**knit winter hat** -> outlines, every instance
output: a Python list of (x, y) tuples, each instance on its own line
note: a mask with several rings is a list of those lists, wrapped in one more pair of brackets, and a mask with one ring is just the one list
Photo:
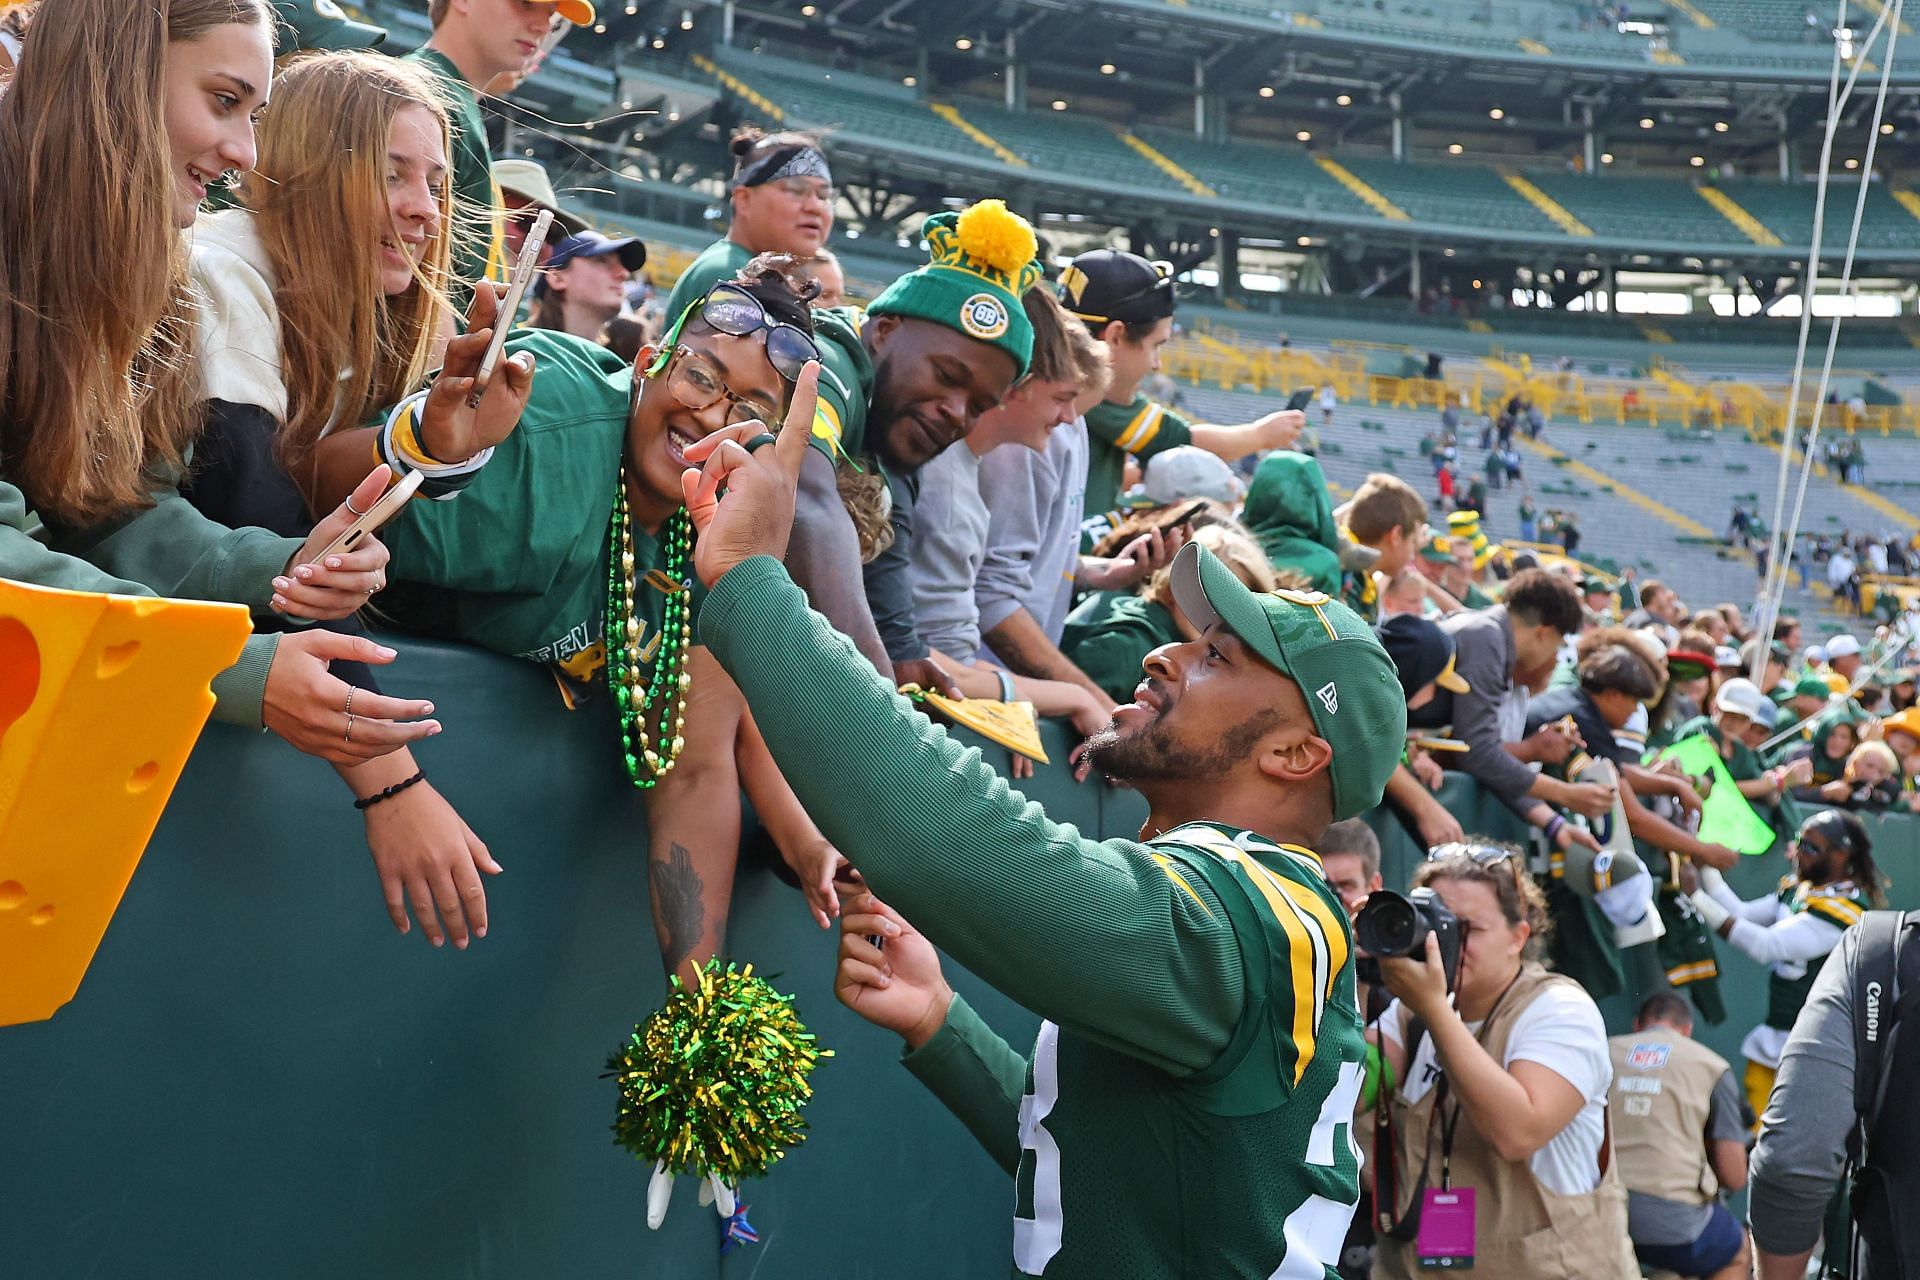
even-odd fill
[(944, 212), (930, 216), (921, 227), (932, 257), (929, 264), (895, 280), (867, 309), (870, 316), (892, 315), (928, 320), (1005, 351), (1017, 362), (1017, 376), (1025, 376), (1032, 356), (1033, 332), (1020, 297), (1041, 278), (1044, 269), (1036, 259), (1038, 244), (1031, 226), (997, 199), (983, 200), (958, 213)]

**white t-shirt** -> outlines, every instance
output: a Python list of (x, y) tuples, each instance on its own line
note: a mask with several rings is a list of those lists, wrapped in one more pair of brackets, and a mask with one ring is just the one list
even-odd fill
[[(1579, 1195), (1596, 1189), (1600, 1178), (1598, 1159), (1605, 1130), (1603, 1109), (1611, 1086), (1612, 1067), (1604, 1021), (1593, 999), (1577, 987), (1556, 984), (1542, 992), (1517, 1018), (1509, 1038), (1503, 1067), (1522, 1060), (1536, 1063), (1558, 1074), (1578, 1091), (1584, 1102), (1572, 1121), (1529, 1159), (1530, 1170), (1543, 1187), (1561, 1195)], [(1408, 1103), (1417, 1103), (1432, 1088), (1438, 1076), (1433, 1039), (1425, 1036), (1401, 1091)], [(1384, 1037), (1398, 1046), (1406, 1013), (1397, 999), (1379, 1020)], [(1467, 1023), (1469, 1031), (1479, 1032), (1480, 1023)]]

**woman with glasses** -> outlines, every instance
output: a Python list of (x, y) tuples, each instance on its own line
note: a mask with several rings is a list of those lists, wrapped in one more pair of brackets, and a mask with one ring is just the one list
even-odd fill
[(1458, 1267), (1466, 1254), (1479, 1274), (1538, 1280), (1631, 1280), (1640, 1273), (1627, 1244), (1626, 1195), (1607, 1157), (1605, 1110), (1612, 1073), (1608, 1041), (1597, 1005), (1576, 982), (1544, 970), (1537, 957), (1548, 924), (1545, 901), (1513, 846), (1478, 841), (1437, 847), (1413, 877), (1414, 887), (1430, 887), (1460, 923), (1460, 957), (1451, 995), (1436, 936), (1427, 937), (1424, 953), (1380, 960), (1383, 977), (1396, 998), (1375, 1029), (1394, 1087), (1383, 1091), (1377, 1117), (1376, 1197), (1388, 1227), (1375, 1249), (1375, 1280), (1411, 1280), (1427, 1257)]
[(1707, 925), (1749, 958), (1771, 967), (1766, 1017), (1742, 1042), (1747, 1096), (1756, 1118), (1765, 1112), (1786, 1040), (1823, 964), (1843, 935), (1868, 910), (1886, 905), (1882, 879), (1874, 862), (1870, 837), (1859, 817), (1830, 808), (1804, 821), (1787, 850), (1793, 873), (1782, 878), (1775, 893), (1751, 901), (1738, 898), (1715, 868), (1700, 867), (1696, 879), (1683, 867), (1681, 883)]
[(682, 502), (686, 447), (731, 423), (783, 421), (803, 369), (816, 357), (806, 292), (788, 277), (792, 260), (769, 254), (686, 309), (659, 345), (643, 347), (632, 367), (604, 348), (557, 331), (527, 330), (507, 343), (516, 358), (536, 357), (539, 370), (519, 422), (480, 422), (464, 407), (470, 380), (449, 377), (395, 407), (383, 427), (336, 434), (327, 447), (364, 458), (374, 447), (398, 469), (425, 471), (447, 501), (416, 501), (382, 533), (395, 550), (393, 613), (415, 627), (550, 667), (568, 704), (618, 721), (608, 764), (646, 794), (655, 922), (665, 969), (689, 980), (722, 947), (740, 832), (740, 786), (797, 873), (823, 928), (838, 908), (831, 881), (843, 862), (806, 818), (767, 756), (733, 683), (694, 640), (701, 591), (691, 570), (692, 531)]
[(804, 263), (821, 252), (833, 229), (835, 192), (831, 170), (818, 136), (791, 131), (768, 134), (752, 126), (735, 134), (729, 143), (735, 167), (728, 185), (731, 222), (727, 235), (707, 248), (688, 266), (674, 286), (665, 311), (670, 321), (715, 285), (731, 277), (758, 254), (783, 253)]

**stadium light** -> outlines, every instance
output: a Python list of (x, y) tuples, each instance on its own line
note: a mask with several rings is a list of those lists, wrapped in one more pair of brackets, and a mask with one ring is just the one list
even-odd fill
[(1713, 130), (1717, 133), (1727, 133), (1730, 127), (1727, 121), (1716, 121), (1713, 125)]
[(694, 27), (694, 19), (691, 9), (683, 9), (679, 24), (681, 31), (691, 31)]
[(1350, 95), (1342, 94), (1337, 96), (1335, 100), (1336, 104), (1342, 107), (1346, 107), (1352, 105), (1352, 99)]
[(1062, 99), (1056, 99), (1051, 102), (1051, 108), (1056, 111), (1064, 111), (1068, 109), (1068, 104), (1066, 100)]
[(1884, 135), (1892, 135), (1895, 131), (1895, 127), (1891, 122), (1880, 125), (1880, 133)]
[(1463, 145), (1457, 142), (1448, 145), (1447, 151), (1451, 155), (1459, 155), (1463, 153), (1464, 149)]
[(1298, 247), (1310, 247), (1312, 242), (1309, 236), (1301, 236), (1297, 238), (1296, 243)]
[(1301, 130), (1296, 133), (1296, 140), (1303, 143), (1311, 141), (1311, 132), (1307, 130)]
[(595, 34), (605, 34), (606, 30), (606, 25), (603, 23), (596, 23), (593, 29), (594, 29)]
[(637, 4), (629, 0), (629, 2), (625, 7), (624, 13), (628, 16), (633, 16), (637, 15), (638, 9)]
[(1642, 117), (1639, 121), (1639, 126), (1643, 129), (1652, 129), (1656, 122), (1650, 117)]
[(811, 4), (801, 6), (800, 11), (803, 17), (814, 17), (817, 13), (817, 7)]
[(1850, 157), (1844, 161), (1845, 168), (1851, 170), (1859, 168), (1859, 159)]
[(1690, 165), (1694, 167), (1703, 167), (1705, 163), (1705, 158), (1699, 155), (1694, 155), (1689, 158)]
[(1611, 165), (1615, 158), (1612, 152), (1604, 152), (1600, 157), (1600, 163), (1604, 165)]
[(1103, 75), (1111, 75), (1115, 74), (1117, 69), (1114, 63), (1104, 63), (1100, 65), (1100, 70)]
[(1260, 86), (1259, 93), (1260, 97), (1269, 99), (1275, 96), (1275, 89), (1269, 85)]
[(955, 39), (955, 49), (962, 51), (966, 51), (972, 48), (973, 43), (969, 38), (963, 37)]
[(915, 87), (917, 84), (917, 77), (910, 75), (902, 78), (902, 83), (904, 87)]
[(1503, 109), (1496, 106), (1489, 110), (1489, 118), (1496, 121), (1502, 120), (1505, 114)]

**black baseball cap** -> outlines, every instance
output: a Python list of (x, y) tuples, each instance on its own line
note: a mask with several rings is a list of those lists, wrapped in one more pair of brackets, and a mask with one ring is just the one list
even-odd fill
[(1171, 263), (1149, 260), (1121, 250), (1099, 249), (1078, 255), (1062, 272), (1058, 284), (1059, 301), (1071, 312), (1088, 323), (1105, 324), (1114, 321), (1147, 324), (1174, 314), (1173, 269)]
[(1431, 682), (1452, 693), (1467, 693), (1470, 689), (1469, 683), (1455, 671), (1455, 644), (1452, 636), (1435, 623), (1413, 614), (1398, 614), (1381, 623), (1376, 632), (1396, 670), (1405, 695), (1410, 698)]

